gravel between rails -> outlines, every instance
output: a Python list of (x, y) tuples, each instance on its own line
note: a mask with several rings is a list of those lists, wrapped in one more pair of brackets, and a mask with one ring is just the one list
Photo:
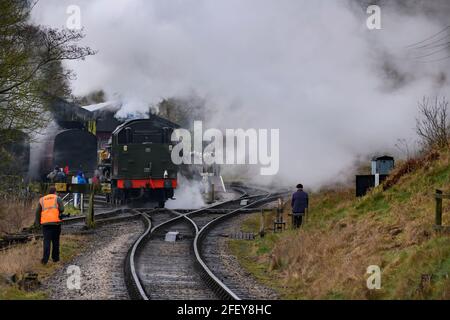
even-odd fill
[[(124, 280), (123, 270), (124, 260), (130, 247), (144, 230), (144, 226), (141, 220), (130, 220), (101, 226), (92, 233), (88, 235), (90, 244), (72, 261), (59, 270), (42, 284), (42, 289), (48, 292), (49, 299), (56, 300), (104, 300), (108, 299), (117, 300), (125, 300), (129, 298)], [(66, 273), (68, 265), (75, 265), (81, 268), (81, 290), (69, 290), (67, 287), (67, 280), (70, 275)]]
[(229, 250), (228, 243), (231, 239), (223, 235), (229, 235), (240, 231), (242, 222), (246, 219), (246, 215), (242, 214), (230, 218), (212, 228), (207, 234), (202, 245), (202, 254), (205, 262), (214, 274), (226, 285), (237, 294), (239, 298), (247, 300), (274, 300), (279, 299), (276, 292), (260, 283), (248, 272), (241, 266), (237, 258)]
[[(192, 248), (192, 241), (194, 237), (194, 233), (193, 226), (185, 219), (181, 219), (167, 226), (164, 226), (156, 231), (144, 246), (140, 253), (136, 258), (137, 264), (137, 271), (140, 278), (146, 291), (152, 300), (189, 300), (193, 299), (204, 300), (216, 299), (214, 292), (203, 282), (195, 268), (195, 259)], [(164, 241), (165, 235), (168, 231), (176, 231), (180, 232), (180, 239), (175, 242), (168, 242)]]

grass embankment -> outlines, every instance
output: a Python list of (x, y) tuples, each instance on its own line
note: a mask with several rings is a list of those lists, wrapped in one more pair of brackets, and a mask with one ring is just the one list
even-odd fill
[[(0, 237), (6, 234), (20, 233), (23, 228), (29, 227), (34, 224), (36, 208), (38, 203), (38, 198), (28, 200), (10, 199), (3, 199), (0, 202)], [(64, 214), (74, 216), (80, 215), (81, 211), (72, 205), (66, 205), (65, 208)]]
[[(61, 237), (61, 262), (57, 264), (51, 262), (46, 266), (42, 266), (40, 262), (42, 255), (42, 240), (40, 240), (16, 246), (6, 251), (0, 251), (0, 300), (5, 299), (46, 299), (46, 293), (38, 290), (30, 291), (25, 290), (19, 283), (27, 274), (34, 273), (38, 274), (39, 282), (48, 277), (66, 262), (70, 261), (74, 256), (80, 252), (85, 242), (85, 238), (81, 236), (66, 235)], [(35, 218), (35, 210), (39, 199), (32, 199), (28, 201), (13, 199), (9, 200), (5, 200), (0, 203), (0, 237), (9, 233), (18, 233), (24, 228), (33, 225)], [(65, 214), (77, 215), (81, 212), (72, 206), (66, 206)], [(9, 281), (14, 275), (16, 282)]]
[[(72, 235), (63, 235), (61, 239), (60, 255), (61, 261), (56, 264), (51, 261), (44, 267), (40, 262), (42, 255), (42, 240), (35, 241), (14, 247), (6, 251), (0, 252), (0, 300), (33, 299), (46, 299), (46, 293), (38, 289), (30, 291), (25, 290), (20, 284), (20, 280), (27, 274), (32, 273), (38, 274), (39, 281), (44, 280), (50, 276), (65, 263), (72, 260), (79, 252), (85, 243), (85, 237)], [(14, 275), (17, 280), (13, 284), (5, 278), (10, 278)]]
[[(242, 265), (258, 279), (274, 289), (285, 299), (450, 299), (450, 236), (443, 234), (438, 234), (433, 230), (435, 201), (433, 195), (435, 189), (441, 189), (446, 193), (450, 193), (450, 152), (441, 152), (438, 159), (414, 162), (412, 168), (407, 168), (411, 163), (399, 165), (393, 175), (400, 179), (384, 192), (380, 186), (361, 199), (355, 199), (353, 190), (341, 190), (325, 191), (310, 195), (310, 211), (307, 222), (300, 231), (290, 230), (280, 234), (271, 233), (252, 242), (235, 240), (230, 242), (231, 251), (237, 255)], [(378, 265), (382, 272), (380, 290), (367, 290), (367, 267), (371, 265)], [(248, 231), (258, 232), (260, 224), (260, 216), (256, 214), (247, 219), (242, 227)], [(444, 200), (443, 215), (444, 225), (450, 225), (450, 200)]]
[(20, 232), (23, 228), (31, 226), (34, 222), (35, 218), (35, 213), (38, 202), (38, 199), (34, 199), (26, 200), (5, 197), (5, 198), (2, 197), (0, 204), (0, 237), (6, 234), (11, 234)]

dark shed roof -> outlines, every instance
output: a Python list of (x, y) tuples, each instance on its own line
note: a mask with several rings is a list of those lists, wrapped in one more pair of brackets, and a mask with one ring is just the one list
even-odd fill
[(112, 133), (117, 127), (123, 123), (123, 121), (119, 121), (115, 116), (114, 112), (103, 112), (100, 114), (98, 114), (97, 123), (97, 132), (108, 132)]
[(393, 162), (394, 158), (395, 157), (390, 156), (384, 155), (385, 156), (375, 157), (371, 160), (377, 161), (378, 159), (379, 161), (386, 160), (392, 160)]
[[(96, 120), (97, 122), (96, 130), (99, 132), (112, 132), (119, 126), (125, 123), (128, 123), (134, 120), (126, 121), (121, 121), (114, 116), (117, 111), (118, 110), (113, 108), (104, 110), (97, 110), (93, 112), (81, 107), (75, 103), (67, 101), (61, 98), (50, 96), (49, 110), (60, 127), (69, 129), (83, 127), (86, 122), (92, 120)], [(155, 128), (162, 128), (166, 127), (173, 128), (177, 128), (181, 127), (177, 124), (159, 116), (151, 114), (149, 118)]]
[(69, 102), (61, 98), (57, 97), (51, 97), (49, 105), (49, 110), (53, 115), (56, 122), (64, 128), (64, 123), (69, 122), (77, 121), (81, 122), (85, 122), (94, 119), (93, 114), (89, 111), (85, 110), (75, 103)]

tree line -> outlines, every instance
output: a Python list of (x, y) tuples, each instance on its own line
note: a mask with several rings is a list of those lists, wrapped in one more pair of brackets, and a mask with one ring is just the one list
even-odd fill
[(84, 37), (83, 31), (64, 29), (59, 29), (33, 24), (30, 19), (31, 12), (37, 2), (28, 0), (0, 0), (0, 161), (5, 164), (14, 160), (7, 147), (13, 145), (22, 139), (24, 135), (31, 137), (40, 132), (46, 127), (51, 119), (50, 115), (47, 111), (53, 97), (69, 98), (71, 94), (70, 81), (75, 76), (72, 71), (64, 67), (63, 62), (70, 60), (82, 60), (96, 53), (93, 49), (79, 44)]

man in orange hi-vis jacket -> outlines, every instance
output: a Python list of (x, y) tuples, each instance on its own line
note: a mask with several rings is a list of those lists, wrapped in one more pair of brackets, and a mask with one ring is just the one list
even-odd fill
[(63, 202), (56, 194), (56, 187), (50, 187), (49, 194), (41, 198), (40, 198), (36, 213), (35, 225), (42, 225), (43, 235), (43, 257), (41, 261), (44, 266), (48, 262), (50, 254), (50, 248), (52, 245), (52, 259), (55, 263), (59, 261), (59, 247), (61, 230), (62, 214), (64, 211), (64, 206)]

